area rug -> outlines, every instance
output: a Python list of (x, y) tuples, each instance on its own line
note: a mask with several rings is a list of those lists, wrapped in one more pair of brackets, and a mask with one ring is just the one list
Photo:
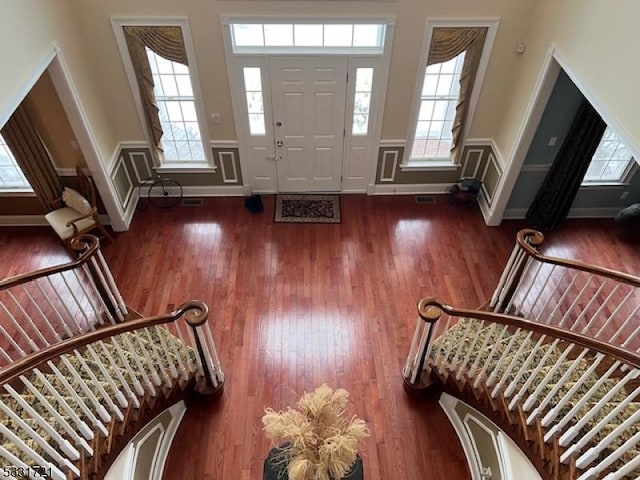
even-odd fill
[(314, 195), (285, 194), (276, 196), (274, 223), (341, 223), (339, 195)]

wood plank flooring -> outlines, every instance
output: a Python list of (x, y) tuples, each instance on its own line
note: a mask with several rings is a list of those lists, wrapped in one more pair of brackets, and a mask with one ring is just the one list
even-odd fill
[[(325, 382), (350, 391), (354, 413), (368, 421), (372, 432), (362, 451), (367, 480), (470, 479), (461, 447), (449, 423), (434, 400), (418, 402), (407, 397), (402, 388), (401, 373), (415, 322), (417, 301), (424, 296), (435, 296), (458, 307), (476, 307), (488, 300), (514, 243), (515, 232), (526, 225), (520, 222), (505, 222), (502, 226), (487, 228), (477, 208), (449, 205), (439, 196), (436, 204), (415, 204), (412, 197), (371, 197), (342, 195), (342, 225), (273, 224), (273, 196), (264, 197), (265, 212), (254, 216), (244, 209), (242, 198), (206, 198), (203, 207), (180, 207), (170, 211), (151, 209), (136, 212), (130, 231), (116, 235), (115, 244), (103, 249), (127, 303), (146, 315), (167, 312), (187, 299), (199, 299), (209, 304), (213, 329), (226, 377), (226, 391), (218, 403), (199, 401), (190, 407), (175, 439), (164, 476), (167, 480), (260, 480), (263, 460), (270, 447), (262, 432), (260, 419), (265, 406), (281, 409), (294, 405), (300, 395)], [(638, 274), (640, 268), (637, 242), (622, 241), (611, 221), (571, 221), (563, 230), (549, 234), (542, 250), (548, 254), (583, 260)], [(0, 229), (1, 277), (64, 261), (67, 255), (48, 228), (4, 228)]]

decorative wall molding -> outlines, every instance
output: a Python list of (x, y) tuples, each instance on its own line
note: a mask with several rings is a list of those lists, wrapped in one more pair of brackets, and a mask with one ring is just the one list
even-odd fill
[[(484, 148), (465, 148), (464, 153), (464, 158), (462, 164), (461, 174), (462, 178), (478, 178), (478, 174), (481, 161), (483, 155), (485, 150)], [(470, 160), (471, 155), (475, 153), (479, 154), (472, 169), (469, 168)]]
[(68, 168), (64, 167), (66, 168), (55, 168), (57, 175), (61, 177), (74, 177), (78, 174), (77, 173), (75, 168)]
[[(380, 172), (379, 182), (395, 182), (395, 175), (397, 167), (399, 155), (399, 150), (383, 150)], [(393, 162), (391, 168), (391, 173), (389, 176), (385, 176), (385, 171), (387, 171), (387, 166), (389, 161)]]
[(228, 184), (228, 183), (235, 184), (239, 183), (236, 153), (234, 153), (238, 150), (234, 150), (230, 151), (218, 151), (217, 154), (220, 165), (222, 175), (223, 183)]
[(380, 140), (379, 144), (379, 148), (388, 147), (405, 147), (406, 145), (406, 140), (402, 139), (394, 140), (396, 139), (383, 139), (385, 140)]
[(451, 183), (447, 183), (445, 184), (414, 184), (374, 185), (369, 185), (368, 192), (369, 195), (402, 195), (425, 194), (445, 194), (455, 184)]
[(211, 140), (210, 143), (210, 148), (215, 149), (217, 148), (222, 149), (238, 148), (239, 144), (240, 143), (236, 140)]
[(136, 184), (139, 185), (143, 183), (148, 179), (153, 177), (153, 173), (154, 173), (147, 156), (144, 152), (127, 152), (126, 155), (128, 155), (130, 161), (133, 168), (134, 174), (136, 178)]

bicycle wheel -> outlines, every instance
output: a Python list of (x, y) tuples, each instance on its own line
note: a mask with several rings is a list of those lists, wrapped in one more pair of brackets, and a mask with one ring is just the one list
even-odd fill
[(171, 208), (178, 204), (183, 195), (182, 186), (176, 181), (171, 179), (161, 178), (155, 181), (149, 188), (147, 197), (150, 203), (158, 208), (165, 209)]

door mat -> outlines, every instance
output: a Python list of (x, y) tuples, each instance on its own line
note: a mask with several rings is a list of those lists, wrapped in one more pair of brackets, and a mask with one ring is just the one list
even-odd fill
[(281, 194), (276, 196), (274, 223), (341, 223), (340, 202), (338, 195), (311, 195), (289, 194)]

